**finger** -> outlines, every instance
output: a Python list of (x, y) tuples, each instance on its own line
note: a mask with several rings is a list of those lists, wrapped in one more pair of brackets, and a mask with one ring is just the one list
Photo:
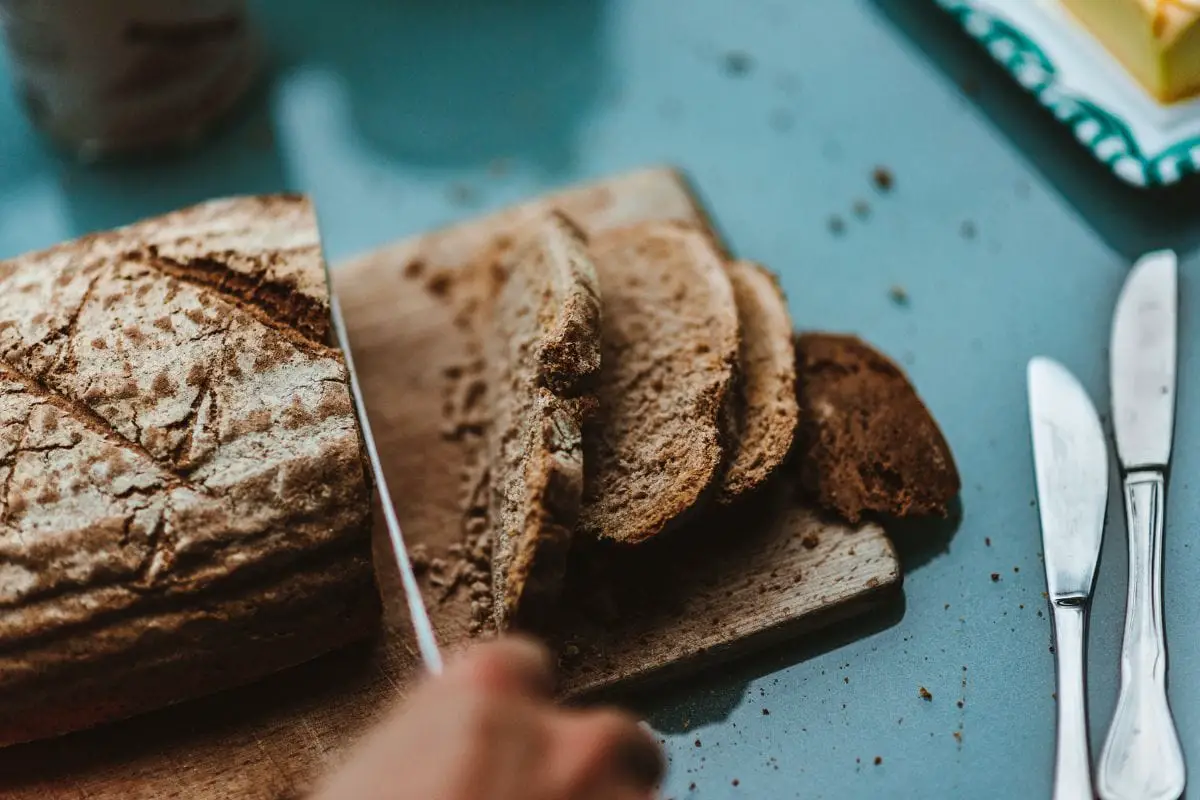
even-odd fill
[(516, 694), (536, 698), (549, 698), (553, 693), (555, 684), (554, 665), (549, 651), (534, 641), (518, 637), (508, 637), (471, 649), (449, 667), (445, 677), (448, 681), (468, 684), (477, 689), (505, 694)]
[(614, 711), (598, 711), (564, 715), (554, 723), (552, 734), (555, 747), (553, 785), (562, 787), (563, 794), (588, 796), (588, 792), (605, 789), (611, 792), (633, 790), (645, 794), (657, 787), (665, 772), (665, 760), (658, 742), (630, 716)]

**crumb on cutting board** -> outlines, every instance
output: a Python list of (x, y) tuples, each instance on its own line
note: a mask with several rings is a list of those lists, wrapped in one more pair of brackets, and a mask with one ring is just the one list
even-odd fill
[(932, 693), (924, 686), (920, 686), (918, 690), (918, 694), (920, 698), (926, 701), (932, 701), (933, 697)]

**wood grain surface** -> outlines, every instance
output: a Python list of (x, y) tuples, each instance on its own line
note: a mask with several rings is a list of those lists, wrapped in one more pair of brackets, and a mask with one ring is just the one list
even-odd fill
[[(574, 560), (558, 636), (563, 642), (563, 694), (580, 695), (673, 677), (871, 608), (900, 584), (899, 565), (891, 545), (877, 526), (853, 530), (824, 522), (796, 502), (787, 486), (780, 483), (751, 503), (710, 517), (703, 526), (637, 551), (582, 548)], [(336, 268), (333, 279), (345, 312), (370, 414), (407, 539), (446, 561), (471, 532), (465, 513), (484, 486), (480, 455), (479, 346), (471, 325), (473, 297), (462, 268), (481, 246), (547, 207), (558, 207), (591, 230), (652, 218), (704, 221), (681, 177), (669, 170), (648, 170), (567, 191), (490, 217), (376, 251)], [(378, 536), (376, 564), (388, 614), (377, 639), (322, 658), (255, 684), (92, 731), (0, 751), (0, 797), (21, 800), (72, 798), (139, 800), (242, 798), (272, 800), (302, 796), (320, 772), (336, 764), (351, 742), (411, 685), (419, 666), (389, 553)], [(470, 586), (435, 571), (424, 575), (423, 587), (439, 637), (450, 651), (470, 642)], [(624, 575), (619, 588), (608, 577)]]

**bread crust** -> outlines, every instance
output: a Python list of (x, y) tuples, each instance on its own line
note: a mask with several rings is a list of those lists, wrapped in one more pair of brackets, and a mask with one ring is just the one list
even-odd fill
[[(294, 195), (216, 201), (0, 263), (0, 710), (0, 744), (37, 737), (117, 718), (258, 677), (368, 633), (376, 612), (369, 557), (370, 485), (341, 353), (329, 345), (328, 294), (315, 218), (308, 200)], [(288, 643), (275, 651), (260, 644), (273, 637)]]
[(601, 312), (599, 283), (581, 231), (562, 214), (551, 214), (536, 223), (516, 249), (502, 254), (495, 266), (497, 285), (487, 345), (493, 418), (489, 434), (490, 463), (493, 473), (491, 513), (493, 521), (493, 611), (498, 628), (537, 628), (560, 593), (583, 487), (582, 425), (595, 405), (593, 393), (601, 362), (600, 344)]
[(794, 442), (799, 413), (796, 391), (796, 359), (791, 319), (782, 290), (775, 275), (761, 265), (747, 261), (734, 261), (727, 265), (737, 307), (740, 330), (738, 385), (732, 416), (731, 437), (733, 441), (732, 455), (725, 471), (718, 499), (723, 504), (730, 504), (764, 484), (786, 460)]

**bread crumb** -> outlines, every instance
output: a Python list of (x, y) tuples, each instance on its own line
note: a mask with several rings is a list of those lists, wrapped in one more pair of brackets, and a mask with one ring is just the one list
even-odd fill
[(443, 272), (438, 274), (431, 276), (426, 285), (427, 290), (436, 297), (446, 297), (449, 293), (453, 284), (452, 277), (448, 274)]
[(910, 299), (906, 289), (902, 286), (898, 285), (893, 285), (889, 290), (889, 296), (892, 302), (899, 306), (908, 306)]
[(879, 166), (872, 171), (872, 180), (876, 188), (880, 191), (885, 193), (890, 191), (894, 186), (894, 175), (887, 167)]
[(920, 686), (918, 690), (918, 694), (920, 698), (926, 701), (932, 701), (933, 696), (924, 686)]
[(960, 746), (962, 743), (962, 735), (961, 731), (956, 730), (952, 734)]
[(474, 206), (477, 200), (477, 193), (470, 185), (462, 183), (456, 183), (451, 185), (448, 192), (449, 199), (452, 204), (459, 206)]
[(783, 133), (791, 130), (794, 126), (794, 118), (791, 112), (785, 109), (778, 108), (771, 111), (769, 118), (769, 124), (772, 129), (778, 132)]
[(962, 708), (964, 707), (964, 701), (961, 699), (957, 701), (956, 702), (957, 707), (961, 709)]
[(761, 711), (761, 712), (763, 716), (768, 716), (771, 714), (770, 713), (769, 709), (765, 708), (764, 707)]
[(985, 546), (990, 547), (991, 545), (991, 541), (990, 537), (985, 537)]
[(1001, 578), (1001, 577), (999, 573), (992, 572), (994, 573), (991, 573), (991, 580), (994, 582), (999, 582)]
[(881, 756), (876, 756), (874, 759), (874, 764), (877, 766), (882, 764), (883, 760)]
[(723, 64), (726, 74), (732, 77), (742, 77), (748, 74), (752, 69), (754, 65), (753, 59), (749, 54), (738, 51), (733, 51), (725, 55)]
[(731, 781), (731, 785), (735, 787), (739, 786), (739, 779), (735, 778)]

